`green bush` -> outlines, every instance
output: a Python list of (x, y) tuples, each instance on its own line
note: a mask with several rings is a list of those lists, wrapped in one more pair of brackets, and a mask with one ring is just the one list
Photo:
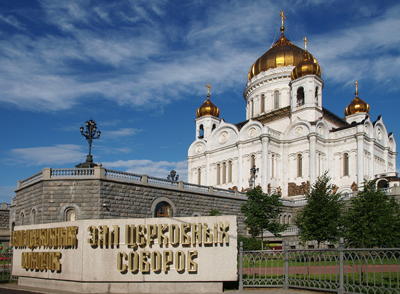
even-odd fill
[(243, 249), (244, 251), (255, 250), (261, 250), (261, 246), (262, 244), (261, 240), (258, 239), (254, 237), (247, 237), (242, 235), (238, 235), (238, 247), (240, 244), (240, 242), (243, 242)]

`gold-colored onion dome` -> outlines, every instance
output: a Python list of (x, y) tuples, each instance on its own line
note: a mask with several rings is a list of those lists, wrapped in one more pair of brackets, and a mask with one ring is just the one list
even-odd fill
[(207, 98), (207, 99), (203, 104), (203, 105), (198, 108), (196, 113), (197, 117), (198, 118), (203, 116), (210, 115), (215, 117), (219, 117), (220, 111), (218, 107), (216, 106), (209, 100), (210, 96), (208, 93)]
[(316, 75), (320, 77), (322, 73), (321, 68), (318, 63), (316, 59), (311, 57), (311, 53), (310, 55), (307, 51), (305, 51), (303, 60), (298, 64), (296, 66), (293, 70), (291, 74), (291, 80), (294, 80), (303, 76), (310, 75)]
[[(297, 66), (303, 59), (304, 50), (298, 47), (291, 42), (284, 36), (283, 32), (285, 28), (282, 25), (281, 30), (281, 36), (277, 42), (266, 53), (256, 60), (256, 61), (251, 67), (248, 74), (247, 81), (251, 80), (255, 76), (262, 72), (266, 71), (271, 68), (276, 68), (282, 66), (289, 66), (287, 65)], [(314, 61), (314, 57), (310, 54), (309, 55)]]
[(369, 113), (370, 108), (369, 104), (368, 104), (358, 97), (358, 91), (355, 92), (356, 96), (353, 100), (345, 109), (345, 116), (351, 115), (353, 114), (362, 112)]

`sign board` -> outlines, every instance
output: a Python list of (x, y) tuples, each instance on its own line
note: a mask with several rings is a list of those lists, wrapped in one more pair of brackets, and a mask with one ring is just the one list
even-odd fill
[(14, 249), (13, 274), (22, 277), (30, 277), (69, 281), (94, 282), (173, 282), (232, 281), (237, 279), (237, 233), (236, 216), (215, 216), (211, 217), (124, 219), (83, 220), (78, 221), (15, 227), (12, 237), (12, 245)]

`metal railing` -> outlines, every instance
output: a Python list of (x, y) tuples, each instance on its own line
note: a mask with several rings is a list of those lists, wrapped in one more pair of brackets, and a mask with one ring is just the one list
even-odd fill
[(123, 172), (112, 170), (106, 169), (105, 172), (105, 178), (112, 179), (120, 180), (130, 182), (134, 182), (141, 183), (142, 179), (142, 175), (139, 175), (131, 173)]
[(269, 287), (298, 288), (334, 292), (339, 294), (348, 293), (387, 294), (400, 293), (400, 248), (370, 249), (345, 249), (342, 239), (339, 247), (330, 249), (289, 249), (287, 245), (281, 250), (248, 251), (244, 251), (241, 242), (239, 252), (239, 291), (245, 287)]
[(57, 178), (82, 177), (93, 177), (94, 175), (94, 169), (92, 168), (76, 168), (72, 169), (51, 169), (50, 176), (52, 178)]
[(173, 181), (166, 179), (152, 177), (148, 177), (148, 179), (147, 183), (151, 185), (158, 186), (169, 187), (173, 187), (177, 188), (178, 186), (178, 181)]
[(0, 282), (9, 282), (13, 280), (18, 280), (18, 277), (12, 275), (12, 254), (10, 253), (0, 253)]
[(42, 172), (43, 171), (39, 172), (21, 181), (20, 187), (23, 187), (29, 185), (29, 184), (37, 181), (41, 179), (42, 177)]

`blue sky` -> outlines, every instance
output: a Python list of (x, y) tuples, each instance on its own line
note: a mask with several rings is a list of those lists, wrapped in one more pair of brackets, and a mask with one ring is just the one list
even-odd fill
[(381, 114), (388, 131), (400, 137), (400, 127), (396, 119), (399, 115), (400, 69), (400, 4), (396, 1), (331, 1), (327, 0), (261, 1), (194, 1), (135, 0), (107, 1), (2, 0), (0, 4), (0, 115), (1, 119), (0, 140), (0, 202), (10, 202), (19, 181), (45, 168), (71, 168), (85, 160), (89, 145), (79, 131), (80, 126), (93, 117), (102, 133), (100, 139), (95, 141), (92, 150), (95, 162), (101, 162), (106, 168), (165, 178), (171, 169), (176, 169), (182, 180), (187, 180), (186, 150), (195, 138), (195, 123), (196, 111), (206, 98), (206, 83), (211, 85), (211, 99), (220, 109), (221, 115), (227, 122), (236, 123), (245, 120), (245, 103), (243, 96), (248, 70), (255, 60), (268, 50), (279, 35), (280, 20), (279, 11), (285, 10), (285, 35), (298, 46), (303, 47), (303, 37), (307, 36), (309, 50), (320, 63), (325, 84), (323, 92), (323, 106), (343, 118), (345, 108), (354, 97), (356, 79), (359, 84), (359, 97), (370, 104), (372, 121)]

